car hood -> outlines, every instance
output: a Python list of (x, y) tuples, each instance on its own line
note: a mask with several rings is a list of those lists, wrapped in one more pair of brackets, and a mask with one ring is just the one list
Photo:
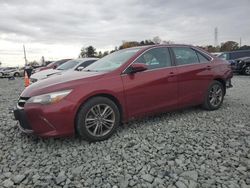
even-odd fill
[(53, 76), (43, 80), (41, 80), (32, 84), (26, 88), (25, 89), (20, 96), (25, 97), (31, 97), (33, 96), (56, 91), (61, 90), (73, 88), (79, 84), (80, 83), (76, 81), (81, 81), (81, 84), (86, 81), (87, 82), (97, 79), (105, 73), (95, 72), (75, 71), (66, 71), (61, 73), (60, 74), (59, 72), (57, 76)]
[(45, 70), (35, 73), (32, 75), (31, 76), (32, 79), (41, 80), (47, 78), (51, 76), (59, 73), (63, 71), (55, 69), (48, 69), (46, 70)]

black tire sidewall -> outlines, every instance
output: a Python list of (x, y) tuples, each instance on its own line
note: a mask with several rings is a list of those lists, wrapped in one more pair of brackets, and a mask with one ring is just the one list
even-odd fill
[[(216, 110), (220, 108), (223, 103), (224, 99), (225, 89), (221, 82), (215, 80), (215, 81), (212, 82), (209, 87), (206, 94), (205, 100), (203, 106), (205, 109), (210, 110)], [(221, 103), (218, 106), (214, 107), (214, 106), (210, 104), (209, 95), (211, 88), (215, 85), (219, 85), (221, 88), (223, 92)]]
[(247, 68), (250, 67), (250, 65), (249, 65), (245, 67), (244, 70), (244, 74), (249, 76), (250, 74), (247, 74), (246, 71)]
[[(106, 139), (110, 137), (115, 131), (120, 122), (120, 114), (119, 110), (117, 106), (113, 101), (108, 98), (104, 97), (95, 97), (90, 99), (81, 106), (77, 114), (76, 121), (76, 129), (77, 133), (80, 137), (84, 139), (92, 142), (105, 140)], [(97, 105), (98, 104), (106, 104), (110, 106), (114, 111), (115, 115), (115, 123), (111, 131), (107, 134), (101, 137), (96, 137), (90, 134), (84, 124), (87, 113), (93, 106)]]
[(15, 77), (19, 77), (20, 75), (18, 72), (14, 73), (13, 77), (14, 76)]

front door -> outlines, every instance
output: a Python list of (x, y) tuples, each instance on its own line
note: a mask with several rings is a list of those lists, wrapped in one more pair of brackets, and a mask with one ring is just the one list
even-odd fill
[(144, 63), (148, 65), (148, 70), (142, 72), (138, 72), (133, 74), (122, 74), (122, 80), (123, 82), (126, 101), (127, 111), (128, 116), (130, 117), (142, 116), (147, 114), (159, 112), (165, 110), (169, 110), (177, 108), (178, 100), (177, 82), (177, 78), (175, 69), (172, 65), (170, 56), (169, 49), (165, 47), (157, 47), (149, 50), (143, 53), (134, 63)]

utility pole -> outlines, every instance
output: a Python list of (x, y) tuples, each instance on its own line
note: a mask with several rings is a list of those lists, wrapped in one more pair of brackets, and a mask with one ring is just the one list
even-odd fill
[(242, 41), (240, 36), (240, 40), (239, 47), (241, 47)]
[(214, 44), (216, 48), (218, 45), (218, 29), (219, 28), (215, 27), (214, 34)]
[(25, 45), (23, 45), (24, 54), (25, 66), (27, 66), (27, 61), (26, 54)]

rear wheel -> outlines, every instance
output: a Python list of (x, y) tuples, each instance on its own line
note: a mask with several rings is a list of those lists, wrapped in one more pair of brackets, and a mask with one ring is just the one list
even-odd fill
[(246, 75), (250, 75), (250, 65), (249, 65), (245, 67), (244, 70), (244, 74)]
[(207, 91), (203, 105), (204, 108), (208, 110), (214, 110), (218, 109), (222, 105), (224, 97), (225, 89), (223, 85), (218, 81), (213, 81), (209, 87)]
[(103, 97), (94, 97), (85, 103), (80, 109), (77, 115), (76, 122), (76, 130), (80, 137), (89, 141), (99, 141), (104, 140), (110, 137), (114, 132), (120, 121), (120, 113), (118, 108), (115, 103), (111, 100), (107, 98)]

